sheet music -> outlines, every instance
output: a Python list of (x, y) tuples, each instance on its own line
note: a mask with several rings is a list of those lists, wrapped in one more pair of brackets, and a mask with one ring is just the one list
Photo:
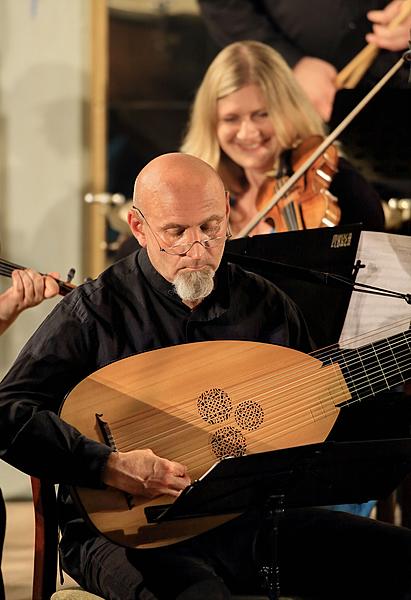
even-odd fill
[[(411, 294), (411, 237), (400, 235), (377, 232), (361, 231), (357, 254), (357, 259), (367, 266), (359, 271), (356, 281), (394, 291)], [(364, 341), (352, 344), (352, 346), (370, 342), (408, 329), (411, 319), (411, 306), (404, 299), (380, 296), (353, 291), (340, 339), (347, 340), (371, 332), (371, 336)], [(384, 332), (376, 331), (384, 327), (391, 327)]]

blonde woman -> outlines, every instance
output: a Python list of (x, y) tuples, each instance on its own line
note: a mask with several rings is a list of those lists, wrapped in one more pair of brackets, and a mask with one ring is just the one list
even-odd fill
[[(311, 136), (325, 136), (325, 126), (297, 82), (292, 72), (280, 55), (268, 45), (254, 41), (241, 41), (229, 45), (218, 54), (210, 65), (198, 90), (192, 108), (191, 116), (181, 150), (203, 159), (216, 169), (223, 179), (231, 197), (231, 226), (234, 233), (238, 233), (257, 212), (256, 202), (259, 192), (269, 173), (275, 173), (278, 177), (291, 174), (289, 161), (292, 149)], [(384, 229), (384, 216), (379, 196), (366, 180), (341, 157), (338, 162), (338, 172), (334, 177), (329, 191), (337, 197), (341, 211), (341, 223), (362, 222), (366, 229)], [(273, 232), (272, 220), (259, 222), (252, 234)]]

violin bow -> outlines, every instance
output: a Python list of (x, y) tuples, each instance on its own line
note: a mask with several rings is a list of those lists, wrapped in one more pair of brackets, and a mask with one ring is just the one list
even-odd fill
[(292, 187), (296, 182), (311, 166), (315, 161), (337, 138), (340, 134), (351, 122), (357, 115), (379, 91), (385, 84), (400, 68), (405, 63), (407, 51), (377, 83), (342, 121), (323, 141), (312, 154), (276, 193), (266, 205), (247, 224), (233, 239), (241, 238), (247, 236), (266, 215)]
[[(380, 49), (375, 43), (368, 43), (338, 74), (336, 80), (336, 87), (339, 89), (343, 88), (352, 89), (356, 86), (372, 63), (375, 59)], [(401, 24), (411, 13), (411, 0), (403, 0), (399, 13), (395, 16), (389, 24), (387, 29), (391, 30)]]
[[(0, 257), (0, 275), (2, 276), (11, 277), (13, 270), (25, 270), (26, 267), (8, 261)], [(74, 269), (70, 269), (67, 282), (62, 281), (53, 277), (58, 284), (59, 288), (59, 294), (64, 296), (76, 287), (70, 283), (71, 279), (74, 275)], [(42, 276), (46, 274), (41, 273)]]

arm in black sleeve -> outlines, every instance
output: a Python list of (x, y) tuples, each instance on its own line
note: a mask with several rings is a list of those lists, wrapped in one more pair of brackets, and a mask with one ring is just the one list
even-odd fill
[(289, 343), (290, 347), (306, 353), (312, 352), (317, 346), (312, 337), (302, 312), (295, 302), (288, 298), (285, 307), (286, 322), (288, 327)]
[(101, 487), (101, 474), (111, 450), (106, 446), (86, 437), (58, 417), (58, 411), (66, 395), (77, 383), (94, 370), (89, 357), (95, 356), (91, 331), (70, 303), (66, 303), (62, 300), (24, 347), (0, 386), (0, 457), (17, 468), (31, 475), (47, 478), (51, 481), (93, 487)]
[(365, 230), (370, 230), (383, 231), (385, 222), (381, 199), (379, 195), (372, 185), (347, 161), (343, 158), (339, 158), (338, 171), (334, 177), (329, 191), (334, 194), (338, 199), (341, 210), (341, 224), (345, 224), (362, 223)]
[(236, 41), (247, 40), (254, 40), (266, 43), (279, 52), (292, 68), (304, 55), (299, 48), (292, 43), (278, 27), (261, 2), (245, 0), (199, 0), (200, 9), (211, 37), (222, 47)]

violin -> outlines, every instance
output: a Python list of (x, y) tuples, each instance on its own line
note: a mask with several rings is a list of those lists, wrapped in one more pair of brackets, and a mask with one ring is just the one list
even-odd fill
[[(266, 213), (265, 220), (278, 232), (325, 227), (333, 227), (339, 223), (341, 212), (337, 198), (329, 192), (329, 188), (333, 177), (338, 170), (338, 153), (335, 145), (329, 145), (298, 180), (283, 198)], [(295, 148), (283, 154), (282, 159), (282, 164), (275, 175), (270, 173), (259, 190), (256, 203), (257, 210), (262, 211), (273, 196), (284, 184), (291, 173), (299, 169), (319, 146), (324, 140), (319, 134), (307, 138)]]
[[(64, 296), (74, 289), (76, 286), (70, 282), (74, 276), (76, 270), (70, 269), (66, 281), (62, 281), (58, 279), (53, 277), (58, 284), (59, 288), (59, 295)], [(0, 258), (0, 274), (7, 277), (11, 277), (13, 270), (25, 270), (26, 267), (16, 264)], [(41, 273), (42, 276), (46, 274)]]
[(310, 168), (325, 152), (332, 144), (346, 127), (399, 69), (403, 64), (405, 60), (409, 60), (408, 50), (376, 84), (343, 120), (319, 145), (310, 155), (303, 163), (300, 167), (296, 167), (294, 172), (279, 190), (266, 195), (267, 200), (266, 204), (234, 238), (241, 238), (247, 236), (270, 211), (279, 203), (299, 180)]

